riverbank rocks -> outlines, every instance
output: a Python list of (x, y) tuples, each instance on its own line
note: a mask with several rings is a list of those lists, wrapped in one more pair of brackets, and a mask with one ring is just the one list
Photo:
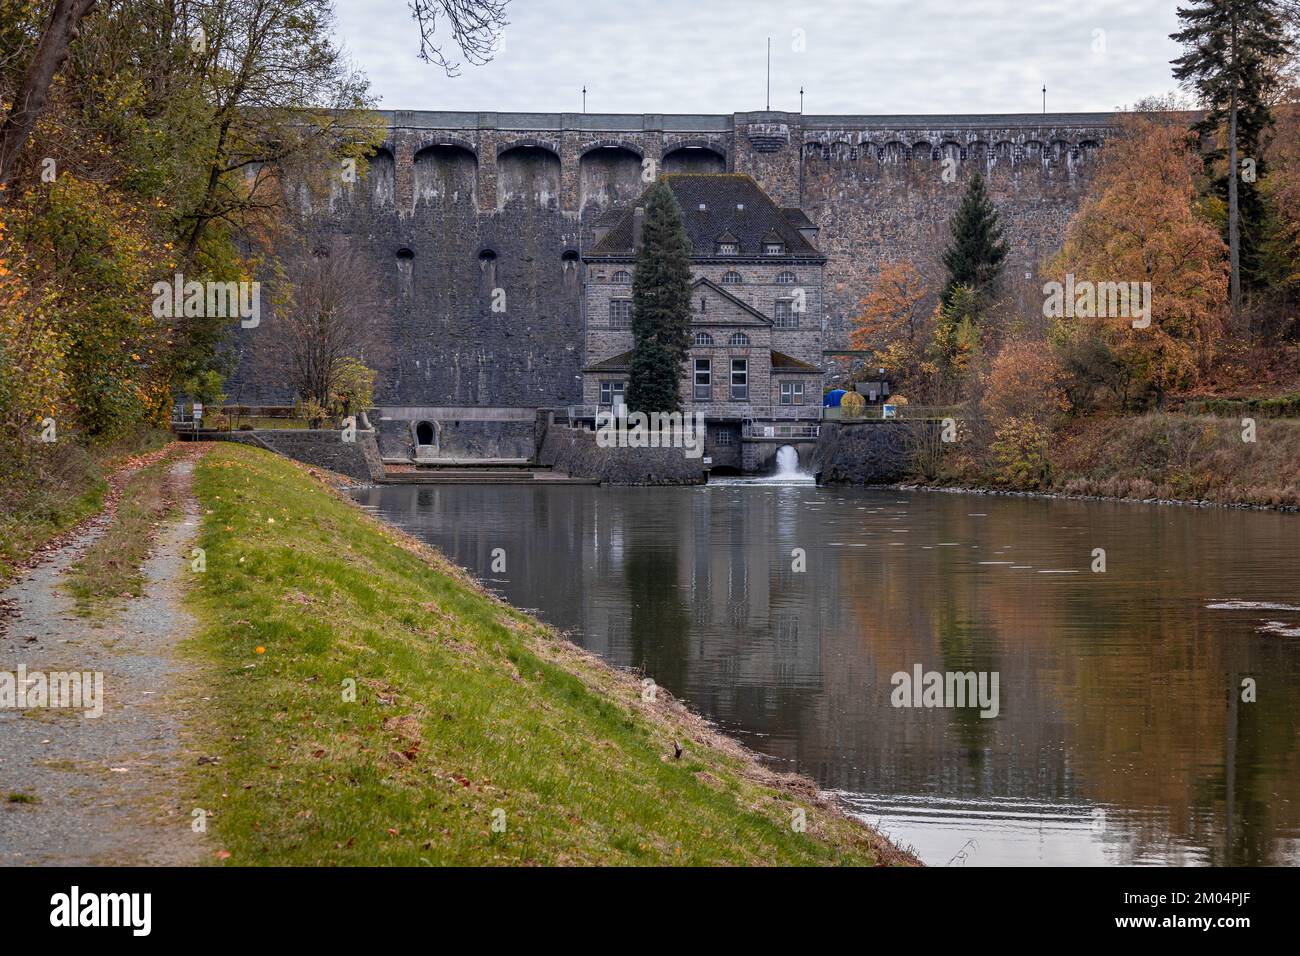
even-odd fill
[(920, 491), (1005, 497), (1082, 501), (1112, 502), (1136, 504), (1263, 511), (1274, 511), (1286, 513), (1300, 513), (1300, 507), (1283, 504), (1276, 505), (1202, 499), (1149, 498), (1077, 494), (1065, 492), (1046, 492), (960, 486), (940, 486), (899, 482), (890, 486), (902, 491)]

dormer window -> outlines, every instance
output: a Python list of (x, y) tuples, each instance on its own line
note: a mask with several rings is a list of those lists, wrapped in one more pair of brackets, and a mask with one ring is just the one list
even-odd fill
[(723, 274), (721, 281), (723, 285), (734, 285), (743, 283), (743, 279), (740, 273), (733, 271), (729, 271)]
[(628, 271), (620, 270), (613, 273), (611, 280), (612, 284), (627, 285), (632, 283), (632, 275)]
[(717, 253), (721, 256), (730, 256), (739, 255), (739, 243), (732, 241), (722, 241), (717, 244)]
[(785, 251), (784, 243), (777, 241), (766, 241), (762, 243), (762, 254), (766, 256), (776, 256), (783, 255)]

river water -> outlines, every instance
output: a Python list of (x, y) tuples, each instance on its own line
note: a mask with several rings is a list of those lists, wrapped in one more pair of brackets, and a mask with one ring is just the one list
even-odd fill
[[(569, 633), (574, 641), (619, 665), (637, 667), (783, 769), (805, 773), (930, 865), (1147, 864), (1295, 864), (1300, 861), (1300, 515), (815, 486), (767, 480), (685, 488), (389, 486), (357, 491), (365, 507), (442, 550), (510, 601)], [(895, 706), (895, 673), (911, 674), (972, 672), (998, 676), (997, 716), (969, 707)], [(491, 570), (496, 548), (504, 549), (505, 571)]]

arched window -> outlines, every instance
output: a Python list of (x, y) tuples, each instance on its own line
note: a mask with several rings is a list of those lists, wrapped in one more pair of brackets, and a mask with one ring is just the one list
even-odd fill
[(785, 271), (778, 274), (775, 280), (777, 284), (788, 285), (793, 285), (797, 283), (797, 277), (795, 273), (790, 271)]
[(694, 334), (694, 345), (699, 346), (710, 346), (714, 345), (714, 340), (710, 333), (701, 331)]
[(631, 274), (625, 270), (620, 270), (613, 273), (611, 279), (611, 283), (623, 285), (631, 284), (632, 280)]
[(408, 248), (405, 247), (397, 249), (396, 253), (396, 257), (398, 260), (410, 262), (414, 257), (414, 252)]
[(730, 335), (729, 344), (732, 346), (746, 346), (750, 345), (750, 339), (744, 332), (737, 332)]
[(497, 254), (488, 247), (479, 252), (478, 258), (483, 281), (488, 288), (495, 288), (497, 284)]
[(733, 271), (727, 271), (722, 277), (722, 284), (726, 285), (731, 284), (741, 284), (743, 279), (740, 273)]

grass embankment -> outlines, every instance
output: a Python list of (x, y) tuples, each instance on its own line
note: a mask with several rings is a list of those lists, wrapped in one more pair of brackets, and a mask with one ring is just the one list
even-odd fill
[(64, 440), (43, 448), (15, 474), (0, 482), (0, 586), (11, 580), (21, 565), (46, 543), (103, 509), (108, 487), (106, 477), (130, 457), (156, 450), (171, 439), (168, 432), (155, 430), (128, 437), (110, 445), (89, 449), (73, 441)]
[[(213, 672), (210, 711), (195, 718), (217, 761), (196, 768), (204, 807), (214, 813), (209, 829), (234, 864), (869, 864), (904, 859), (878, 835), (817, 801), (812, 789), (763, 770), (749, 754), (660, 693), (656, 702), (644, 702), (638, 682), (586, 654), (531, 617), (499, 603), (443, 558), (342, 500), (301, 466), (249, 446), (221, 445), (210, 451), (197, 470), (195, 489), (205, 513), (200, 542), (208, 562), (192, 600), (203, 623), (195, 642)], [(792, 825), (799, 809), (806, 813), (806, 832)]]
[(1066, 435), (1051, 452), (1054, 490), (1070, 494), (1118, 497), (1197, 500), (1275, 506), (1300, 506), (1300, 419), (1256, 417), (1254, 441), (1244, 441), (1242, 419), (1171, 414), (1150, 414), (1142, 416), (1087, 419)]
[(176, 505), (176, 496), (168, 475), (174, 461), (169, 455), (134, 472), (123, 484), (113, 520), (103, 534), (69, 570), (64, 585), (73, 596), (79, 613), (86, 614), (110, 610), (118, 604), (116, 599), (141, 596), (144, 581), (141, 567), (150, 549), (155, 529)]

